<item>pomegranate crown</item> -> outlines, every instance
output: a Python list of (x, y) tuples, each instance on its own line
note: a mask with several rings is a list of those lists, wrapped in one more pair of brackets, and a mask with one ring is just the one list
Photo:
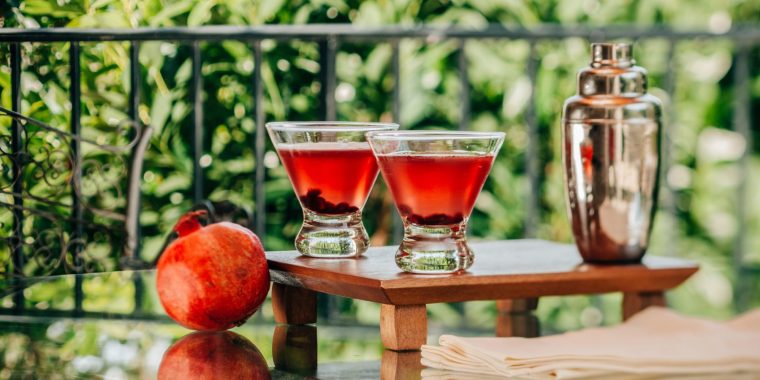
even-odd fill
[(174, 231), (176, 231), (180, 237), (188, 235), (202, 228), (202, 226), (200, 223), (199, 218), (207, 215), (209, 213), (205, 210), (198, 210), (196, 211), (191, 211), (186, 213), (182, 216), (180, 218), (174, 227)]

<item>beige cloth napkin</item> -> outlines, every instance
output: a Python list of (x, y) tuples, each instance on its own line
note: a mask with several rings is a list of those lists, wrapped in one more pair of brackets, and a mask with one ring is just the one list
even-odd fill
[[(679, 315), (665, 308), (651, 307), (639, 313), (619, 326), (588, 329), (559, 335), (535, 338), (467, 338), (445, 335), (440, 337), (439, 346), (422, 346), (422, 364), (428, 367), (465, 373), (538, 379), (561, 379), (614, 376), (621, 379), (624, 374), (639, 379), (665, 375), (689, 376), (694, 375), (716, 375), (743, 372), (749, 378), (760, 378), (760, 360), (760, 309), (745, 314), (728, 322), (717, 322)], [(439, 371), (424, 370), (424, 378), (449, 379)]]

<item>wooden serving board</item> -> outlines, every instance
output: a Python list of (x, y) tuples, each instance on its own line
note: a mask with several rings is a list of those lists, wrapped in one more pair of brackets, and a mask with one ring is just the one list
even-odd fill
[[(583, 263), (574, 245), (556, 243), (539, 240), (509, 240), (469, 243), (475, 255), (474, 265), (466, 272), (460, 274), (428, 275), (404, 273), (395, 265), (396, 246), (371, 248), (361, 258), (334, 259), (305, 257), (294, 251), (271, 252), (267, 254), (272, 281), (275, 315), (279, 323), (299, 324), (316, 322), (315, 291), (384, 304), (381, 314), (381, 334), (388, 349), (415, 349), (425, 342), (420, 330), (426, 331), (425, 305), (431, 303), (479, 300), (514, 300), (498, 303), (504, 312), (535, 308), (536, 302), (530, 301), (543, 296), (625, 292), (623, 311), (625, 318), (648, 305), (664, 303), (663, 292), (680, 284), (698, 270), (698, 265), (686, 260), (668, 257), (646, 256), (641, 265), (592, 265)], [(409, 338), (410, 332), (398, 325), (413, 325), (416, 332)], [(396, 320), (413, 320), (418, 323), (395, 324)]]

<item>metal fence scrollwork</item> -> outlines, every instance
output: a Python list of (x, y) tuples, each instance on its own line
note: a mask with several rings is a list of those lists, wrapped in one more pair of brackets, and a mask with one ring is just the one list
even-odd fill
[(139, 186), (143, 155), (152, 130), (129, 120), (107, 130), (97, 131), (92, 138), (82, 134), (76, 135), (0, 106), (0, 123), (10, 118), (17, 133), (0, 135), (0, 174), (4, 178), (0, 183), (0, 207), (10, 212), (4, 212), (0, 218), (0, 228), (13, 233), (1, 237), (4, 246), (9, 247), (12, 260), (3, 269), (6, 277), (28, 277), (64, 273), (85, 273), (120, 268), (119, 258), (126, 258), (131, 266), (138, 264), (132, 260), (138, 237)]

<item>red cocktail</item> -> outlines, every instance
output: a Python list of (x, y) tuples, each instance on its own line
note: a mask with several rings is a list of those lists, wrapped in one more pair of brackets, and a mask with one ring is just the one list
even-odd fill
[(371, 131), (389, 131), (399, 128), (394, 124), (325, 122), (314, 122), (296, 123), (267, 123), (267, 129), (295, 190), (303, 209), (304, 222), (295, 241), (296, 249), (306, 256), (329, 257), (339, 257), (358, 256), (369, 247), (369, 239), (361, 220), (361, 210), (377, 177), (378, 166), (364, 134)]
[(367, 143), (352, 142), (350, 143), (336, 143), (308, 144), (298, 147), (302, 144), (280, 144), (277, 149), (283, 164), (288, 172), (295, 191), (303, 207), (313, 212), (333, 215), (351, 213), (361, 209), (377, 177), (378, 169), (374, 155)]
[(492, 166), (495, 156), (503, 141), (504, 133), (399, 131), (395, 132), (375, 132), (368, 134), (368, 139), (378, 160), (380, 169), (393, 196), (404, 223), (404, 238), (396, 255), (396, 264), (405, 271), (417, 273), (450, 273), (465, 270), (472, 264), (474, 257), (466, 242), (466, 225), (478, 195)]
[(387, 183), (396, 201), (402, 218), (412, 223), (422, 225), (450, 225), (462, 223), (472, 210), (476, 199), (492, 166), (494, 156), (462, 153), (456, 154), (430, 154), (396, 153), (398, 154), (381, 155), (377, 157)]

